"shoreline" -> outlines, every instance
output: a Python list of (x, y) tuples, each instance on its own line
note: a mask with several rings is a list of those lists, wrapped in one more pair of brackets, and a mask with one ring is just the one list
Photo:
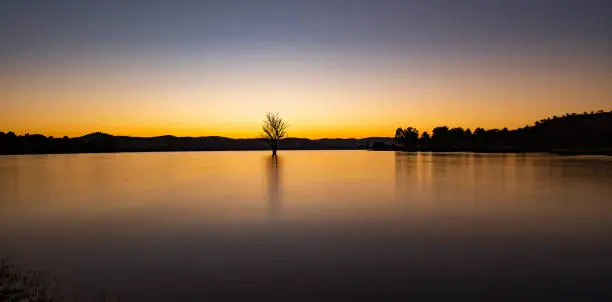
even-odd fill
[(501, 154), (505, 153), (510, 154), (533, 154), (537, 153), (544, 154), (548, 154), (564, 156), (596, 155), (601, 156), (612, 156), (612, 148), (596, 149), (563, 149), (541, 150), (526, 150), (514, 149), (500, 150), (496, 149), (490, 150), (452, 150), (440, 149), (436, 150), (428, 149), (413, 149), (391, 148), (374, 148), (367, 151), (386, 151), (409, 152), (420, 152), (443, 153), (467, 153), (484, 154), (488, 153), (493, 154)]
[[(441, 149), (434, 150), (430, 149), (407, 149), (390, 147), (388, 148), (363, 148), (359, 149), (355, 148), (311, 148), (279, 149), (279, 151), (347, 151), (374, 151), (378, 152), (383, 151), (410, 152), (448, 153), (465, 153), (484, 154), (488, 153), (495, 154), (533, 154), (541, 153), (565, 156), (595, 155), (602, 156), (612, 156), (612, 148), (596, 149), (564, 149), (542, 150), (515, 150), (511, 149), (503, 150), (496, 149), (490, 150), (461, 150), (457, 149), (453, 150)], [(271, 151), (267, 149), (220, 149), (188, 149), (158, 150), (131, 150), (111, 151), (89, 152), (67, 152), (37, 153), (2, 153), (0, 156), (39, 155), (57, 155), (80, 154), (105, 154), (128, 153), (151, 153), (194, 152), (244, 152)]]

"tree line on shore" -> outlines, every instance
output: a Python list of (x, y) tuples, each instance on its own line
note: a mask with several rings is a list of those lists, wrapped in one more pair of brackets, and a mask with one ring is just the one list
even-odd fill
[(579, 114), (574, 113), (561, 116), (554, 116), (537, 121), (532, 125), (512, 130), (506, 128), (486, 130), (482, 128), (477, 128), (473, 130), (459, 127), (453, 128), (442, 126), (434, 128), (431, 134), (427, 132), (419, 133), (418, 129), (411, 127), (396, 129), (393, 149), (419, 151), (496, 151), (523, 152), (538, 151), (547, 152), (557, 150), (593, 151), (612, 148), (612, 111), (601, 111)]

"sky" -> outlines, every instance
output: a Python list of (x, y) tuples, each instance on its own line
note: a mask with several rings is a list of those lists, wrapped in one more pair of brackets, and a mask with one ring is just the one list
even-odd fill
[(393, 136), (397, 127), (415, 127), (422, 131), (439, 125), (488, 128), (521, 127), (548, 116), (612, 108), (612, 1), (441, 0), (387, 1), (383, 0), (239, 1), (116, 1), (60, 0), (50, 1), (6, 0), (0, 1), (0, 131), (77, 137), (97, 130), (118, 135), (151, 136), (155, 135), (258, 137), (265, 112), (277, 112), (289, 123), (288, 136), (307, 138)]

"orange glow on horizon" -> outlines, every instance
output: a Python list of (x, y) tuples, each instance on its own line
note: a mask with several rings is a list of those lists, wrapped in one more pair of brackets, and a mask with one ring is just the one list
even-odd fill
[(584, 68), (553, 69), (559, 62), (538, 63), (526, 59), (518, 65), (512, 60), (456, 57), (421, 58), (437, 64), (409, 65), (406, 56), (374, 60), (354, 71), (356, 67), (338, 60), (313, 64), (307, 61), (279, 62), (224, 63), (212, 68), (197, 68), (161, 67), (149, 61), (130, 61), (113, 64), (69, 62), (64, 65), (44, 64), (36, 67), (17, 64), (0, 71), (0, 98), (3, 109), (0, 113), (0, 132), (14, 131), (19, 134), (36, 133), (58, 137), (66, 135), (72, 137), (99, 131), (115, 135), (140, 136), (223, 136), (235, 138), (258, 138), (265, 111), (278, 112), (289, 124), (288, 135), (292, 137), (317, 138), (360, 138), (376, 136), (392, 137), (397, 127), (416, 127), (421, 132), (440, 126), (471, 128), (515, 128), (525, 126), (548, 116), (611, 108), (612, 78), (609, 70), (587, 63)]

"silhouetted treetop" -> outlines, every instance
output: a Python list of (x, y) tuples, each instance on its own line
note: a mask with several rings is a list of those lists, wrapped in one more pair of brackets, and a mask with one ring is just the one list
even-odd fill
[(288, 126), (286, 122), (276, 113), (267, 112), (262, 127), (263, 132), (263, 136), (267, 141), (271, 149), (274, 157), (276, 155), (279, 145), (280, 141), (286, 134), (286, 130)]

